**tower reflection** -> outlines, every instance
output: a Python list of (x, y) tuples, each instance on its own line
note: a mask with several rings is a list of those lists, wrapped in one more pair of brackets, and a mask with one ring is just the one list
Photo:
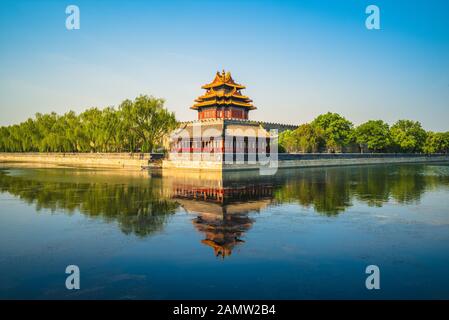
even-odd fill
[(205, 236), (201, 242), (213, 249), (215, 256), (223, 258), (230, 256), (235, 247), (244, 242), (244, 235), (252, 226), (255, 220), (249, 216), (249, 212), (258, 212), (272, 203), (274, 186), (272, 183), (258, 179), (256, 175), (226, 173), (222, 174), (209, 173), (205, 176), (200, 177), (198, 173), (176, 173), (170, 172), (163, 180), (171, 197), (177, 201), (188, 213), (196, 215), (192, 222), (195, 228)]

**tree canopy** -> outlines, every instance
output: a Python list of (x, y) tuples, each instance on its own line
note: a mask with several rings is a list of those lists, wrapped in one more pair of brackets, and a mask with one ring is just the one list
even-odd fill
[(449, 148), (449, 132), (442, 133), (440, 132), (436, 132), (429, 131), (427, 134), (425, 142), (423, 148), (423, 152), (428, 153), (426, 154), (437, 153), (441, 153), (448, 152)]
[(396, 147), (407, 152), (421, 152), (423, 147), (426, 140), (426, 132), (418, 121), (406, 120), (399, 120), (390, 129), (392, 140)]
[(354, 128), (352, 123), (343, 117), (335, 113), (328, 113), (317, 116), (310, 124), (301, 124), (297, 129), (284, 131), (279, 136), (279, 141), (280, 151), (293, 153), (300, 152), (304, 153), (321, 151), (334, 152), (338, 152), (350, 150), (358, 150), (362, 151), (367, 149), (370, 152), (377, 152), (434, 153), (449, 153), (449, 132), (426, 132), (419, 122), (410, 120), (399, 120), (390, 127), (388, 124), (381, 120), (370, 120)]
[(288, 130), (281, 133), (279, 137), (279, 144), (282, 145), (287, 152), (318, 152), (325, 142), (324, 141), (323, 132), (321, 128), (315, 127), (310, 124), (301, 124), (297, 129), (293, 130)]
[(118, 108), (108, 107), (103, 109), (95, 108), (90, 108), (78, 115), (72, 111), (59, 115), (55, 113), (45, 114), (37, 113), (34, 119), (29, 119), (22, 123), (5, 127), (0, 127), (0, 151), (13, 152), (138, 152), (150, 152), (161, 146), (163, 138), (175, 128), (177, 123), (175, 115), (164, 108), (164, 100), (148, 96), (142, 95), (133, 100), (126, 100), (121, 103)]
[(329, 113), (320, 115), (312, 121), (311, 125), (319, 130), (323, 132), (327, 149), (331, 152), (340, 151), (342, 147), (348, 144), (352, 136), (351, 133), (353, 128), (353, 124), (349, 121), (340, 115), (336, 113), (327, 112)]
[(374, 151), (382, 151), (386, 150), (391, 145), (391, 141), (390, 132), (388, 124), (381, 120), (370, 120), (358, 126), (354, 131), (354, 138), (356, 142), (360, 145), (362, 150), (365, 145), (369, 150)]

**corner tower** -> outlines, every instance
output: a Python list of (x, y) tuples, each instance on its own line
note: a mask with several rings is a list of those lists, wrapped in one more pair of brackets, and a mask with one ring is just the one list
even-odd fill
[(217, 72), (214, 80), (210, 83), (202, 86), (202, 88), (206, 90), (206, 93), (195, 100), (196, 103), (190, 108), (198, 111), (198, 120), (209, 119), (234, 119), (247, 120), (249, 111), (256, 109), (249, 97), (242, 95), (241, 90), (246, 88), (244, 86), (235, 82), (232, 77), (230, 72), (221, 71), (223, 73)]

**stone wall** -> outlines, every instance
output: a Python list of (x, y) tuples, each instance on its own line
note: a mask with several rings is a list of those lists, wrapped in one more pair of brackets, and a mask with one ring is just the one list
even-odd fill
[[(76, 166), (95, 167), (128, 168), (136, 168), (140, 169), (143, 166), (147, 166), (152, 156), (148, 153), (145, 154), (141, 153), (0, 153), (0, 161), (8, 161), (34, 163), (51, 164)], [(153, 155), (153, 159), (158, 157), (157, 155)]]
[[(161, 167), (161, 155), (157, 154), (153, 155), (136, 153), (0, 153), (0, 162), (8, 161), (34, 163), (92, 167), (129, 168), (141, 169), (142, 166), (146, 166)], [(274, 165), (280, 168), (331, 166), (370, 164), (401, 163), (419, 163), (449, 161), (449, 155), (445, 154), (423, 155), (425, 154), (278, 154), (278, 163)], [(163, 161), (163, 168), (173, 168), (215, 170), (233, 170), (256, 169), (260, 168), (258, 164), (237, 163), (231, 164), (223, 164), (222, 161), (215, 161), (209, 157), (200, 161), (181, 160), (179, 161)], [(155, 162), (149, 160), (151, 159), (156, 160)]]
[(444, 158), (449, 159), (449, 154), (430, 154), (400, 153), (279, 153), (277, 158), (281, 161), (302, 160), (328, 160), (351, 159), (402, 159), (406, 158), (413, 159), (425, 159)]
[[(277, 162), (273, 162), (269, 165), (273, 168), (293, 168), (308, 167), (331, 166), (357, 165), (374, 164), (414, 163), (441, 162), (449, 162), (449, 155), (445, 154), (423, 155), (425, 154), (278, 154)], [(243, 163), (242, 161), (235, 163), (225, 163), (218, 161), (190, 161), (186, 159), (179, 161), (163, 161), (163, 168), (170, 168), (202, 170), (221, 170), (225, 171), (258, 169), (264, 167), (257, 163)]]
[(336, 156), (324, 157), (322, 158), (318, 156), (312, 157), (296, 158), (284, 159), (280, 158), (278, 167), (281, 168), (306, 167), (329, 166), (358, 165), (371, 164), (383, 164), (406, 163), (415, 163), (440, 162), (449, 161), (449, 156), (447, 155), (387, 155), (378, 156), (374, 155), (360, 154), (352, 154), (349, 156)]

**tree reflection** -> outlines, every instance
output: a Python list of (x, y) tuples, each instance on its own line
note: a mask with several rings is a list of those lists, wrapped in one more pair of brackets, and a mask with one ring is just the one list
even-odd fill
[[(141, 237), (147, 236), (163, 228), (169, 214), (173, 214), (178, 206), (176, 202), (165, 199), (160, 195), (160, 187), (154, 185), (153, 181), (146, 179), (146, 183), (135, 184), (131, 183), (116, 183), (109, 183), (104, 180), (94, 178), (87, 182), (83, 181), (69, 182), (64, 179), (44, 179), (44, 177), (12, 176), (0, 170), (0, 191), (10, 193), (31, 205), (35, 205), (37, 211), (48, 209), (52, 211), (61, 210), (71, 214), (77, 210), (90, 217), (101, 218), (109, 222), (117, 222), (123, 232), (127, 234), (134, 234)], [(76, 174), (71, 178), (76, 180)]]
[(351, 194), (347, 184), (350, 180), (350, 172), (346, 170), (324, 169), (319, 170), (301, 171), (296, 174), (288, 177), (286, 183), (281, 186), (275, 194), (277, 203), (292, 202), (297, 202), (303, 206), (308, 207), (313, 207), (317, 212), (329, 215), (334, 215), (344, 211), (347, 207), (351, 206)]
[(429, 190), (449, 186), (449, 164), (436, 164), (434, 165), (394, 165), (339, 167), (314, 169), (304, 169), (288, 176), (285, 181), (278, 189), (275, 194), (276, 203), (295, 202), (307, 207), (313, 207), (318, 213), (333, 215), (343, 212), (352, 205), (355, 200), (365, 203), (369, 206), (381, 206), (388, 201), (393, 200), (402, 204), (410, 204), (419, 202), (423, 194)]

